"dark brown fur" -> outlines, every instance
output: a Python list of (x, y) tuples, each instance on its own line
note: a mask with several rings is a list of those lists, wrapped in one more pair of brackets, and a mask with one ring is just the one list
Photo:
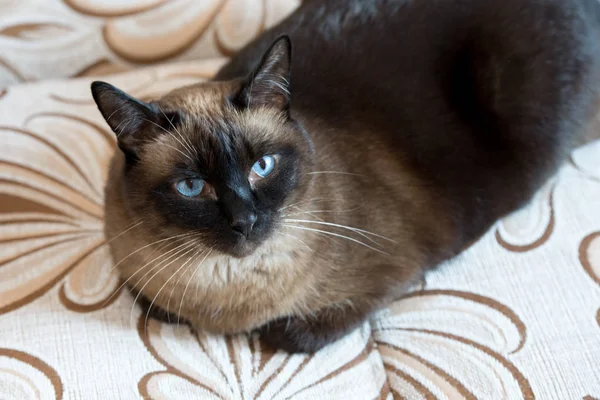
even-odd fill
[[(401, 294), (427, 270), (452, 257), (483, 234), (499, 218), (522, 206), (556, 170), (575, 144), (581, 142), (596, 105), (600, 75), (599, 14), (595, 0), (435, 0), (408, 2), (397, 0), (307, 1), (291, 16), (240, 51), (212, 82), (179, 89), (150, 105), (138, 103), (106, 84), (95, 83), (92, 91), (102, 113), (118, 135), (122, 153), (116, 155), (107, 191), (107, 236), (112, 237), (143, 220), (110, 246), (125, 278), (153, 304), (190, 321), (197, 328), (220, 332), (239, 332), (260, 329), (269, 344), (291, 351), (314, 351), (349, 332), (375, 310)], [(200, 200), (180, 199), (173, 190), (173, 183), (188, 173), (203, 177), (213, 190)], [(254, 161), (266, 154), (280, 154), (276, 173), (252, 188), (246, 178)], [(258, 218), (252, 234), (243, 239), (231, 232), (232, 221), (252, 215)], [(145, 261), (171, 250), (173, 259), (157, 266)], [(199, 233), (186, 245), (185, 238), (164, 240), (196, 229)], [(206, 255), (202, 263), (192, 258), (187, 269), (185, 262), (197, 253)], [(186, 155), (188, 144), (195, 150), (191, 160)]]

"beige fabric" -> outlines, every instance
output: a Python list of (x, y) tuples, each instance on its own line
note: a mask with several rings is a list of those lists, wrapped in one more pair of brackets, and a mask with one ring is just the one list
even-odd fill
[[(88, 78), (10, 87), (0, 99), (0, 399), (209, 399), (511, 399), (578, 399), (600, 397), (600, 159), (600, 141), (577, 150), (557, 178), (546, 186), (528, 207), (501, 222), (463, 255), (428, 276), (423, 287), (391, 306), (350, 336), (310, 357), (266, 352), (256, 337), (239, 336), (232, 338), (191, 333), (189, 327), (146, 322), (130, 294), (119, 287), (102, 232), (102, 189), (115, 141), (90, 98)], [(212, 75), (224, 59), (147, 69), (105, 78), (137, 96), (150, 97)]]
[(130, 69), (136, 65), (166, 61), (196, 60), (231, 54), (241, 47), (263, 30), (279, 21), (297, 7), (301, 0), (1, 0), (0, 5), (0, 87), (12, 83), (50, 78), (93, 75)]

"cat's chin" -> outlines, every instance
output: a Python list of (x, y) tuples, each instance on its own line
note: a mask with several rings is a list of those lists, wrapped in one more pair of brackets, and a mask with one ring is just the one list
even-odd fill
[(224, 252), (231, 256), (235, 258), (244, 258), (252, 255), (256, 251), (259, 246), (256, 244), (244, 239), (237, 241), (236, 245), (229, 248)]

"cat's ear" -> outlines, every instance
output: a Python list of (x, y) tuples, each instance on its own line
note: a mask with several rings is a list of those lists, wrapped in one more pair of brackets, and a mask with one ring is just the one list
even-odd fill
[(105, 82), (96, 81), (91, 84), (92, 95), (102, 115), (117, 137), (119, 147), (129, 156), (135, 157), (140, 146), (153, 129), (146, 129), (152, 124), (160, 126), (160, 115), (156, 106), (138, 100), (117, 88)]
[(291, 43), (289, 36), (281, 36), (274, 42), (266, 52), (258, 66), (251, 73), (244, 83), (238, 97), (238, 102), (244, 107), (250, 108), (259, 107), (268, 107), (283, 111), (288, 111), (290, 104)]

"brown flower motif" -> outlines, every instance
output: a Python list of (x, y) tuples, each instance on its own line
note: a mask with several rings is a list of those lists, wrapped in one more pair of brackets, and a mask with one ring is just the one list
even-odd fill
[[(534, 197), (528, 205), (501, 220), (497, 225), (495, 235), (497, 242), (506, 249), (513, 252), (526, 252), (538, 248), (548, 241), (554, 230), (555, 224), (553, 193), (559, 178), (554, 178), (543, 187)], [(600, 181), (600, 162), (597, 156), (600, 145), (600, 141), (596, 141), (574, 150), (571, 155), (570, 163), (585, 176), (591, 179)]]
[(506, 357), (520, 350), (524, 344), (526, 336), (525, 324), (508, 307), (492, 299), (472, 293), (446, 290), (427, 290), (414, 293), (396, 302), (373, 319), (373, 334), (384, 362), (391, 390), (395, 398), (439, 398), (460, 399), (491, 398), (529, 399), (534, 398), (529, 382)]
[(276, 23), (298, 6), (300, 0), (182, 0), (176, 1), (154, 0), (143, 0), (109, 3), (97, 0), (65, 0), (65, 3), (78, 12), (91, 16), (107, 18), (102, 30), (105, 43), (111, 51), (124, 60), (136, 63), (147, 63), (160, 61), (177, 56), (207, 41), (214, 40), (213, 53), (203, 55), (206, 57), (215, 56), (219, 54), (230, 55), (268, 27)]
[[(600, 151), (600, 140), (589, 143), (574, 151), (571, 156), (571, 163), (583, 176), (594, 181), (600, 182), (600, 161), (598, 154)], [(600, 285), (600, 231), (587, 235), (582, 241), (579, 250), (579, 258), (582, 265), (587, 273), (594, 281)], [(596, 315), (596, 319), (600, 327), (600, 308)]]
[[(600, 231), (591, 234), (584, 238), (579, 249), (579, 258), (583, 267), (589, 276), (600, 286)], [(599, 308), (596, 315), (596, 321), (600, 327), (600, 308)]]
[[(110, 83), (136, 97), (146, 101), (157, 98), (175, 88), (187, 85), (195, 84), (208, 79), (213, 76), (226, 61), (223, 57), (197, 63), (180, 63), (164, 66), (160, 69), (149, 68), (138, 70), (135, 80), (131, 80), (131, 73), (127, 73), (111, 76)], [(98, 116), (95, 103), (91, 97), (88, 90), (74, 93), (67, 87), (58, 87), (48, 96), (54, 101), (71, 106), (82, 106), (86, 113), (92, 112)]]
[(69, 0), (44, 2), (44, 7), (37, 7), (37, 0), (14, 1), (15, 7), (5, 4), (2, 9), (4, 18), (0, 24), (0, 84), (4, 85), (41, 79), (80, 76), (98, 76), (130, 70), (137, 64), (151, 63), (171, 58), (175, 61), (209, 59), (219, 56), (232, 54), (267, 28), (277, 23), (291, 12), (300, 4), (300, 0), (130, 0), (113, 1), (97, 0)]
[(91, 16), (100, 17), (116, 17), (129, 15), (139, 13), (153, 8), (169, 0), (121, 0), (117, 2), (108, 2), (104, 0), (63, 0), (67, 5), (77, 12)]
[(8, 312), (38, 298), (63, 279), (70, 270), (75, 271), (63, 284), (61, 290), (63, 303), (69, 307), (90, 310), (100, 307), (114, 289), (118, 277), (109, 273), (110, 257), (102, 245), (105, 241), (102, 230), (103, 206), (103, 185), (109, 158), (114, 150), (114, 141), (103, 129), (74, 118), (67, 118), (61, 115), (39, 114), (29, 119), (24, 128), (0, 127), (4, 151), (0, 155), (0, 268), (0, 313)]
[(496, 241), (503, 247), (512, 252), (526, 252), (542, 246), (549, 239), (553, 232), (555, 224), (555, 218), (553, 204), (553, 191), (556, 184), (556, 180), (552, 180), (543, 187), (534, 197), (529, 204), (501, 220), (497, 225), (495, 235)]
[[(77, 30), (77, 24), (65, 23), (57, 19), (52, 22), (52, 18), (43, 18), (44, 22), (39, 22), (39, 18), (34, 17), (29, 20), (21, 14), (17, 12), (7, 18), (0, 28), (0, 47), (1, 51), (0, 64), (0, 82), (7, 84), (34, 80), (41, 75), (46, 75), (48, 71), (34, 71), (22, 59), (31, 56), (37, 56), (37, 60), (45, 58), (50, 58), (47, 52), (49, 47), (60, 48), (72, 48), (84, 41), (85, 33)], [(10, 6), (2, 5), (3, 14), (13, 11)]]
[(242, 335), (231, 337), (192, 332), (189, 327), (164, 324), (151, 320), (144, 327), (145, 315), (141, 314), (138, 325), (139, 334), (149, 351), (167, 369), (150, 373), (143, 377), (138, 386), (141, 396), (147, 399), (179, 398), (226, 399), (313, 399), (317, 398), (338, 399), (388, 399), (389, 391), (380, 357), (372, 342), (368, 323), (348, 337), (329, 346), (314, 355), (291, 355), (281, 352), (274, 353), (262, 347), (257, 337)]
[(600, 152), (600, 140), (597, 140), (579, 148), (572, 152), (570, 161), (573, 166), (585, 176), (590, 179), (600, 182), (600, 162), (598, 155)]
[(34, 400), (34, 399), (41, 400), (51, 399), (61, 400), (63, 397), (63, 385), (59, 376), (55, 370), (45, 362), (38, 358), (30, 354), (18, 350), (6, 348), (0, 348), (0, 398), (5, 399)]
[[(168, 398), (186, 395), (199, 398), (236, 399), (323, 398), (325, 392), (329, 398), (403, 398), (534, 398), (529, 382), (507, 358), (525, 344), (526, 327), (512, 310), (495, 300), (468, 292), (429, 290), (412, 293), (372, 319), (373, 335), (378, 345), (374, 350), (367, 325), (347, 338), (334, 344), (311, 356), (274, 353), (262, 348), (259, 340), (253, 336), (224, 337), (192, 332), (188, 327), (162, 324), (152, 320), (144, 327), (145, 315), (140, 316), (138, 327), (140, 336), (151, 353), (167, 370), (149, 373), (139, 383), (140, 394), (145, 398)], [(379, 376), (382, 371), (380, 356), (383, 360), (388, 380)]]
[(582, 265), (587, 273), (594, 281), (600, 285), (600, 231), (586, 236), (582, 241), (579, 250), (579, 258)]

